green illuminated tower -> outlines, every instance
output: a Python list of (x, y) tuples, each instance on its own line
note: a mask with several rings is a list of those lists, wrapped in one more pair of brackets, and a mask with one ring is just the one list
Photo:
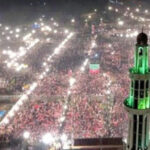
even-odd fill
[(137, 41), (134, 58), (134, 67), (129, 69), (130, 77), (131, 78), (130, 93), (129, 97), (124, 101), (124, 105), (129, 117), (129, 121), (128, 136), (126, 150), (149, 150), (149, 126), (150, 106), (150, 92), (149, 94), (150, 88), (150, 71), (148, 57), (148, 45), (147, 43), (148, 39), (146, 34), (142, 32), (137, 37)]

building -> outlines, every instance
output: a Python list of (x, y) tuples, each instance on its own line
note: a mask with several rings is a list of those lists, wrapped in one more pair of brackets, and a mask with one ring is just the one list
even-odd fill
[(126, 150), (149, 150), (149, 126), (150, 106), (150, 71), (148, 57), (148, 46), (147, 41), (148, 43), (148, 38), (146, 34), (142, 32), (137, 37), (137, 42), (134, 57), (134, 64), (133, 68), (130, 68), (129, 71), (131, 80), (130, 89), (130, 94), (128, 98), (124, 100), (124, 105), (129, 117), (129, 121), (128, 136), (127, 141)]

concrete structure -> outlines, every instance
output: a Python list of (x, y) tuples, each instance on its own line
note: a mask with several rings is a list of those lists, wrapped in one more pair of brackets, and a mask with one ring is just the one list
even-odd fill
[(130, 77), (131, 78), (130, 93), (129, 97), (124, 101), (124, 105), (129, 117), (129, 121), (128, 136), (127, 141), (126, 150), (149, 150), (149, 126), (150, 106), (150, 92), (149, 94), (150, 88), (150, 71), (148, 57), (148, 39), (146, 34), (142, 32), (137, 37), (137, 42), (134, 57), (134, 67), (129, 69)]

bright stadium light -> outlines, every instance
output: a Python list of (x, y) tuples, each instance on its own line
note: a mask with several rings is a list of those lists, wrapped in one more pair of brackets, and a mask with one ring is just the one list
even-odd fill
[(130, 7), (127, 7), (127, 10), (130, 10)]
[(18, 29), (17, 27), (16, 32), (19, 33), (20, 31), (19, 27)]
[(93, 17), (90, 15), (87, 17), (90, 19)]
[(65, 120), (65, 116), (63, 116), (58, 120), (61, 122), (63, 122)]
[(22, 105), (24, 103), (21, 101), (16, 102), (19, 104), (17, 105)]
[(30, 135), (31, 134), (27, 131), (26, 130), (23, 134), (24, 139), (29, 139)]
[(47, 145), (51, 145), (55, 140), (53, 136), (49, 133), (46, 133), (42, 138), (42, 142)]
[(55, 143), (55, 147), (56, 149), (60, 149), (61, 148), (61, 144), (62, 143), (59, 142)]
[(123, 37), (123, 34), (120, 34), (120, 37)]
[(52, 24), (55, 26), (57, 26), (57, 23), (55, 22)]
[(9, 119), (7, 118), (4, 119), (4, 124), (8, 124), (9, 123)]
[(43, 79), (44, 77), (45, 76), (41, 75), (40, 74), (39, 79)]
[(145, 22), (145, 18), (141, 18), (141, 21), (144, 22)]
[(148, 12), (148, 10), (145, 10), (146, 15)]
[(43, 66), (46, 66), (48, 64), (45, 62), (43, 62)]
[(12, 111), (10, 111), (8, 115), (9, 117), (13, 117), (14, 116), (14, 112)]
[(2, 51), (3, 54), (7, 54), (7, 51), (5, 50)]
[(71, 93), (71, 91), (69, 89), (67, 93), (69, 96)]
[(107, 76), (106, 73), (103, 73), (103, 76), (106, 77)]
[(80, 67), (82, 68), (80, 69), (82, 72), (86, 70), (85, 69), (84, 67)]
[(130, 37), (129, 36), (129, 34), (126, 34), (126, 38)]
[(46, 72), (49, 72), (50, 69), (48, 68), (46, 68)]
[(5, 32), (2, 32), (2, 35), (5, 35)]
[(13, 34), (13, 31), (12, 30), (8, 33)]
[(49, 41), (52, 39), (48, 38), (46, 40), (47, 42), (51, 42)]
[(37, 87), (37, 83), (35, 82), (31, 84), (33, 85), (30, 86), (30, 90), (32, 91)]
[(97, 12), (97, 9), (94, 9), (95, 12)]
[(110, 90), (107, 90), (106, 93), (109, 94), (111, 93)]
[(23, 37), (23, 41), (25, 41), (29, 39), (32, 35), (33, 34), (29, 33)]
[(59, 54), (60, 50), (60, 48), (56, 48), (54, 52), (54, 54)]
[(65, 134), (63, 134), (60, 138), (62, 142), (63, 143), (67, 141), (67, 135)]
[(70, 86), (74, 86), (72, 85), (77, 81), (73, 78), (70, 78), (69, 80)]
[(110, 6), (109, 5), (108, 10), (112, 10), (112, 7)]
[(123, 138), (123, 142), (127, 144), (127, 139), (125, 138)]
[(43, 19), (41, 18), (39, 18), (39, 21), (43, 21)]
[(75, 19), (71, 19), (71, 22), (74, 23), (75, 23)]
[(118, 25), (123, 26), (124, 25), (124, 21), (120, 21), (122, 20), (118, 21)]
[(108, 44), (108, 47), (111, 48), (112, 46), (112, 44)]
[(68, 108), (67, 105), (64, 105), (64, 109), (66, 110)]
[(10, 28), (6, 26), (5, 29), (6, 31), (10, 29)]
[(10, 40), (10, 37), (8, 36), (5, 38), (8, 40)]
[(16, 34), (15, 37), (18, 38), (19, 38), (19, 34)]
[(54, 30), (55, 35), (58, 31), (56, 30)]
[(18, 111), (19, 110), (19, 106), (17, 104), (14, 108), (15, 111)]
[(136, 12), (139, 12), (140, 11), (139, 8), (136, 8)]
[(83, 66), (85, 67), (87, 64), (89, 60), (88, 58), (84, 61)]
[(70, 149), (70, 145), (72, 144), (71, 140), (67, 140), (69, 141), (65, 141), (63, 144), (63, 149)]
[(66, 34), (70, 33), (68, 32), (70, 31), (66, 29), (64, 32)]
[(136, 31), (132, 34), (135, 36), (139, 35), (138, 34), (138, 31)]
[(117, 12), (120, 10), (116, 9), (114, 10)]
[(93, 41), (92, 44), (91, 48), (92, 46), (92, 48), (97, 47), (97, 45), (95, 41)]
[(35, 33), (37, 32), (34, 30), (32, 30), (33, 35)]

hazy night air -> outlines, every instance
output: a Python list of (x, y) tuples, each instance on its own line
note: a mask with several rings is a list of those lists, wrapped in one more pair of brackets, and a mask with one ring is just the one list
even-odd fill
[(149, 51), (150, 21), (150, 2), (145, 0), (41, 0), (1, 0), (0, 3), (0, 150), (30, 150), (68, 150), (73, 149), (88, 150), (149, 150), (149, 119), (150, 103), (149, 82), (150, 78), (149, 71)]

